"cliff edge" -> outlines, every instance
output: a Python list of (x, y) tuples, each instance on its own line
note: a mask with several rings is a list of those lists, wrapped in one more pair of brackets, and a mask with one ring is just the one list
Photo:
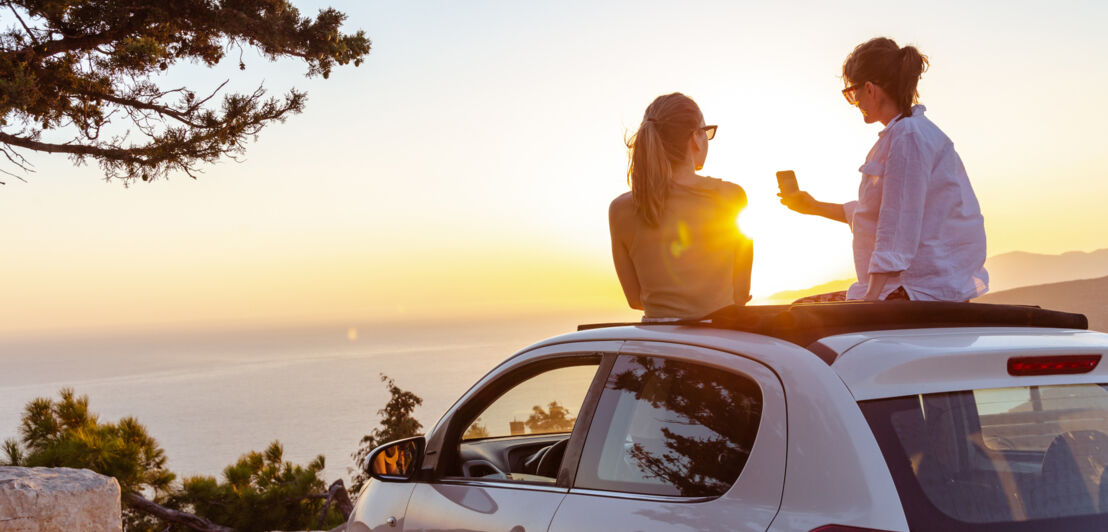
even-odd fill
[(0, 530), (7, 532), (48, 532), (61, 531), (122, 532), (120, 488), (116, 479), (82, 469), (60, 468), (28, 468), (0, 466)]

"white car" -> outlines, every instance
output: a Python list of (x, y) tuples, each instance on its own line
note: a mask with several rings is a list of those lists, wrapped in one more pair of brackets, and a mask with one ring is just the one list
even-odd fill
[(1108, 334), (1088, 331), (1085, 316), (1024, 307), (957, 303), (883, 302), (732, 308), (698, 322), (582, 326), (578, 332), (546, 340), (509, 357), (466, 392), (427, 435), (381, 446), (365, 464), (373, 477), (359, 497), (346, 531), (497, 531), (514, 532), (735, 530), (740, 531), (941, 531), (1108, 530), (1108, 368), (1098, 364), (1108, 349)]

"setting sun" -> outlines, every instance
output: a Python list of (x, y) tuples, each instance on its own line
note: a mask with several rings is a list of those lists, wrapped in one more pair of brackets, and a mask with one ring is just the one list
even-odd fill
[(738, 229), (741, 233), (751, 239), (757, 238), (759, 232), (756, 228), (756, 224), (748, 210), (743, 210), (736, 218), (735, 222)]
[(752, 181), (744, 184), (751, 198), (750, 205), (735, 219), (738, 229), (753, 241), (755, 249), (751, 288), (755, 303), (767, 303), (769, 297), (778, 292), (801, 289), (830, 281), (853, 277), (850, 260), (851, 249), (849, 228), (844, 225), (792, 212), (777, 202), (776, 185), (771, 178), (764, 182)]

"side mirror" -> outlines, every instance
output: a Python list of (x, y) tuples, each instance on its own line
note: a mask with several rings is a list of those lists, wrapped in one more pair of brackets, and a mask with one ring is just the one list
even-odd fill
[(373, 450), (366, 459), (364, 466), (367, 473), (374, 479), (393, 482), (411, 480), (420, 469), (426, 442), (424, 436), (417, 436), (388, 443)]

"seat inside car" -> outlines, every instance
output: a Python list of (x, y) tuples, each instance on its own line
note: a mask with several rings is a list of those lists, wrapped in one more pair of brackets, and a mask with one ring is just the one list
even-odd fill
[(1062, 515), (1082, 515), (1108, 511), (1101, 502), (1104, 498), (1102, 481), (1108, 460), (1108, 435), (1096, 430), (1082, 430), (1061, 433), (1054, 438), (1044, 455), (1039, 486), (1032, 495), (1036, 517), (1048, 517)]
[(911, 420), (904, 419), (895, 424), (902, 441), (919, 442), (916, 449), (905, 449), (911, 458), (919, 482), (928, 498), (944, 513), (972, 522), (985, 522), (1011, 520), (1013, 516), (1013, 506), (1022, 505), (1016, 492), (1011, 500), (1006, 494), (997, 466), (1003, 464), (1003, 457), (987, 451), (975, 440), (980, 440), (979, 428), (971, 432), (972, 420), (966, 418), (966, 410), (957, 406), (970, 398), (954, 395), (923, 398), (922, 409), (914, 412)]

